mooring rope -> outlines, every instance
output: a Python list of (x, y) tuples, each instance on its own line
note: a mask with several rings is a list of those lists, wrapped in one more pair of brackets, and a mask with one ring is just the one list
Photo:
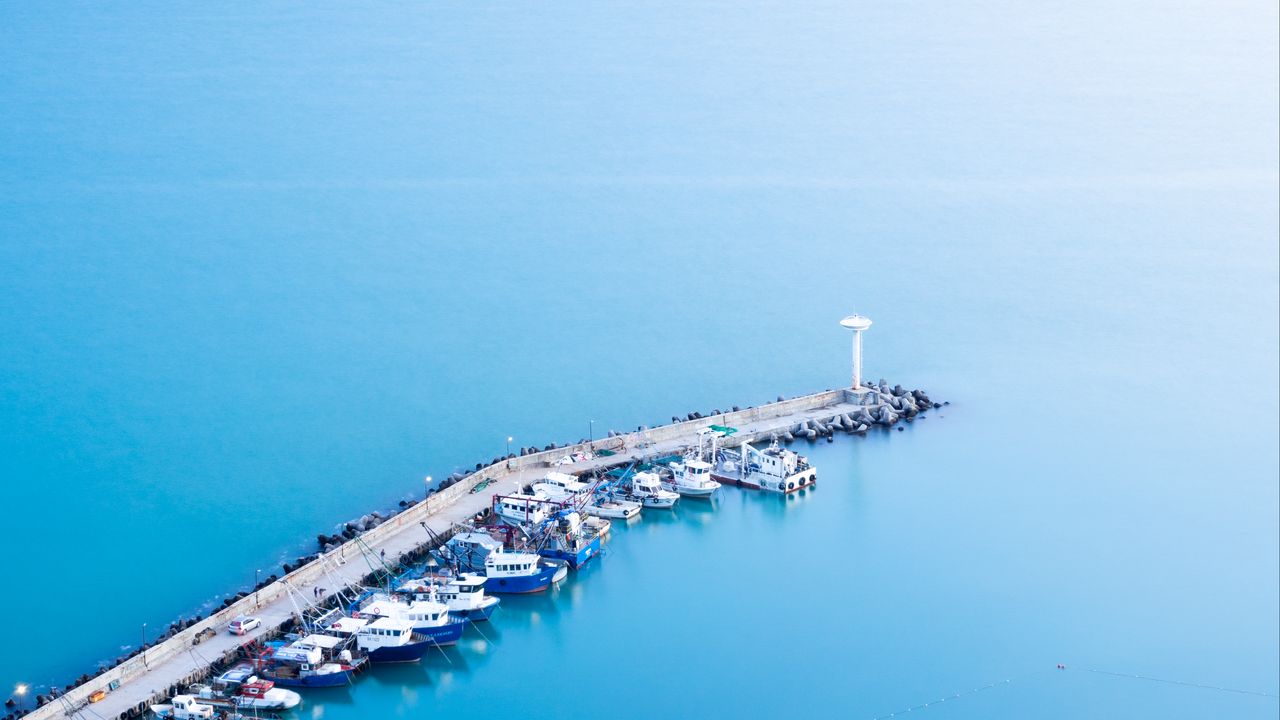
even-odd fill
[[(1247, 690), (1207, 684), (1127, 673), (1123, 673), (1091, 668), (1078, 668), (1082, 671), (1121, 678), (1131, 679), (1212, 690), (1223, 692), (1271, 698), (1280, 698), (1277, 694), (1261, 691)], [(1068, 669), (1064, 667), (1060, 669)]]
[(964, 691), (959, 692), (927, 702), (882, 715), (876, 716), (871, 720), (886, 720), (900, 715), (925, 709), (949, 701), (953, 701), (1011, 683), (1016, 680), (1045, 671), (1041, 670), (1012, 678), (1008, 678), (990, 683)]

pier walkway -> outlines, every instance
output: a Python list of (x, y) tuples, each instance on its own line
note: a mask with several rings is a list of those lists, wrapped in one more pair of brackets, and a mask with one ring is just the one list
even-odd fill
[[(595, 455), (591, 460), (556, 466), (557, 471), (580, 473), (679, 452), (697, 443), (697, 431), (713, 424), (737, 427), (739, 432), (724, 441), (727, 446), (768, 437), (807, 419), (827, 419), (835, 415), (854, 412), (880, 401), (876, 391), (833, 390), (760, 406), (522, 456), (495, 463), (468, 475), (460, 482), (403, 511), (347, 543), (142, 653), (76, 687), (26, 716), (32, 720), (65, 717), (112, 720), (140, 716), (135, 713), (173, 686), (188, 684), (221, 656), (277, 627), (296, 614), (299, 601), (288, 591), (291, 586), (304, 598), (314, 597), (317, 586), (327, 594), (340, 589), (339, 584), (355, 584), (373, 569), (363, 555), (362, 544), (392, 561), (430, 540), (421, 522), (438, 534), (488, 508), (494, 493), (509, 493), (544, 476), (547, 470), (569, 454), (586, 451)], [(246, 636), (232, 636), (226, 631), (227, 623), (241, 613), (261, 618), (262, 627)], [(88, 696), (99, 689), (108, 690), (111, 683), (119, 683), (100, 702), (88, 703)], [(485, 477), (492, 480), (481, 492), (470, 492)], [(197, 637), (211, 628), (215, 635), (200, 642)], [(593, 454), (598, 450), (610, 450), (612, 455)]]

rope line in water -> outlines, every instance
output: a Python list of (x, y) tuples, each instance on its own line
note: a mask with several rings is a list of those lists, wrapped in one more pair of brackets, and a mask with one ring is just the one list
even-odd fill
[(886, 720), (905, 714), (925, 709), (931, 706), (973, 695), (991, 689), (1009, 684), (1014, 681), (1044, 671), (1037, 671), (1012, 678), (997, 681), (965, 691), (957, 692), (951, 695), (883, 715), (876, 716), (871, 720)]
[(1079, 668), (1083, 671), (1103, 675), (1128, 679), (1135, 679), (1154, 682), (1239, 694), (1273, 698), (1280, 698), (1280, 695), (1261, 691), (1246, 690), (1192, 682), (1132, 674), (1115, 672), (1091, 668)]

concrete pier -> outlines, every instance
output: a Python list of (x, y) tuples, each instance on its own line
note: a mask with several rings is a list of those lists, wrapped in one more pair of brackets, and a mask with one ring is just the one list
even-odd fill
[[(142, 653), (72, 689), (25, 717), (35, 720), (64, 717), (116, 719), (134, 717), (137, 709), (155, 702), (174, 685), (186, 685), (208, 669), (212, 662), (251, 640), (274, 631), (295, 614), (295, 604), (289, 593), (289, 586), (310, 598), (318, 586), (330, 593), (339, 589), (338, 585), (356, 583), (371, 571), (362, 554), (362, 543), (376, 553), (385, 550), (389, 561), (418, 548), (429, 538), (421, 523), (440, 533), (488, 508), (493, 493), (507, 493), (541, 478), (551, 466), (574, 452), (608, 450), (616, 454), (556, 467), (565, 472), (582, 473), (676, 452), (697, 444), (697, 431), (712, 424), (734, 426), (740, 431), (724, 442), (728, 445), (769, 438), (808, 420), (826, 421), (836, 416), (886, 408), (896, 400), (875, 388), (831, 390), (759, 406), (506, 459), (473, 472), (459, 482), (410, 507), (327, 553)], [(241, 638), (226, 632), (228, 622), (240, 614), (259, 616), (263, 628)], [(98, 690), (108, 691), (104, 699), (90, 705), (88, 697)], [(484, 478), (493, 480), (482, 492), (470, 492)]]

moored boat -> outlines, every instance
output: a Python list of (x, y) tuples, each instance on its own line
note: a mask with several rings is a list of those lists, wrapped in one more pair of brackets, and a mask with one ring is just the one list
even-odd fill
[(466, 624), (465, 619), (453, 616), (445, 604), (428, 600), (415, 600), (405, 601), (384, 592), (371, 592), (362, 597), (351, 608), (351, 617), (334, 624), (335, 628), (352, 620), (370, 617), (382, 617), (408, 621), (412, 624), (413, 631), (424, 636), (437, 645), (454, 645), (461, 637)]
[(607, 532), (609, 520), (598, 518), (587, 518), (588, 522), (576, 511), (562, 511), (540, 526), (537, 541), (538, 553), (544, 557), (565, 561), (572, 569), (577, 570), (599, 554), (603, 537)]
[(519, 594), (542, 592), (561, 580), (567, 575), (567, 565), (546, 560), (535, 553), (504, 549), (495, 550), (487, 556), (485, 563), (485, 582), (484, 589), (489, 592)]
[(710, 497), (720, 488), (720, 484), (711, 478), (711, 463), (692, 457), (687, 457), (680, 461), (669, 463), (671, 478), (662, 483), (662, 487), (667, 490), (676, 492), (685, 497), (704, 498)]
[(257, 677), (250, 663), (241, 663), (216, 677), (210, 684), (193, 684), (187, 689), (202, 702), (218, 707), (247, 708), (255, 711), (278, 712), (296, 707), (301, 701), (300, 695), (294, 691), (275, 686), (274, 681)]
[[(361, 625), (356, 631), (357, 646), (373, 663), (401, 663), (418, 661), (434, 644), (430, 638), (415, 631), (412, 621), (386, 617), (381, 617), (371, 621), (362, 619)], [(346, 618), (348, 626), (355, 625), (355, 618)]]
[(504, 521), (513, 524), (535, 524), (543, 522), (557, 506), (545, 492), (521, 490), (509, 495), (494, 495), (492, 507), (495, 514)]
[(646, 508), (667, 509), (673, 507), (680, 497), (679, 493), (664, 489), (658, 475), (652, 472), (642, 471), (634, 474), (631, 478), (626, 497), (639, 502)]
[(738, 451), (723, 450), (718, 453), (713, 476), (724, 482), (739, 485), (743, 487), (781, 493), (790, 493), (813, 485), (816, 481), (816, 468), (809, 464), (807, 458), (780, 446), (776, 441), (763, 451), (743, 442)]
[(637, 516), (641, 513), (642, 503), (621, 498), (603, 497), (597, 499), (583, 509), (585, 513), (599, 518), (624, 519), (628, 520)]
[(435, 555), (445, 566), (458, 568), (460, 571), (481, 572), (485, 571), (485, 561), (490, 553), (503, 547), (503, 543), (488, 533), (475, 530), (456, 534), (447, 543), (436, 550)]
[(343, 639), (324, 635), (310, 635), (290, 643), (275, 641), (266, 643), (263, 651), (253, 658), (252, 663), (256, 674), (283, 687), (319, 688), (344, 686), (350, 683), (355, 673), (362, 669), (366, 661), (362, 658), (354, 658)]
[(197, 698), (188, 694), (180, 694), (174, 696), (169, 703), (151, 705), (150, 709), (156, 717), (166, 720), (209, 720), (215, 717), (215, 709), (212, 705), (200, 702)]
[(415, 600), (435, 600), (445, 604), (451, 614), (475, 622), (488, 620), (500, 602), (499, 598), (485, 594), (486, 576), (476, 573), (462, 573), (458, 575), (429, 575), (402, 583), (398, 590)]

